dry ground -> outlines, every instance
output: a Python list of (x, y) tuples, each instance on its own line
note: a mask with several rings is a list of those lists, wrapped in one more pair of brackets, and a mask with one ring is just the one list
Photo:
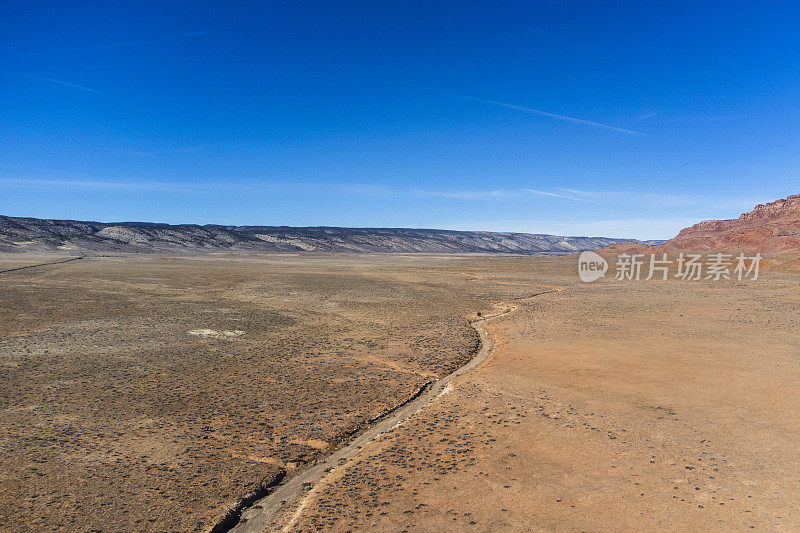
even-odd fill
[[(766, 273), (756, 282), (577, 282), (573, 258), (529, 258), (285, 255), (260, 257), (100, 258), (0, 274), (0, 523), (13, 530), (206, 530), (236, 498), (317, 455), (368, 419), (400, 403), (427, 381), (464, 363), (477, 340), (464, 318), (497, 302), (512, 301), (520, 310), (490, 325), (497, 349), (486, 363), (456, 381), (451, 392), (372, 444), (313, 488), (294, 529), (465, 530), (800, 529), (797, 495), (800, 490), (800, 336), (800, 296), (797, 276)], [(546, 286), (563, 287), (563, 291), (520, 300)], [(213, 330), (219, 334), (191, 335), (190, 330)]]
[[(454, 276), (447, 267), (464, 259), (391, 256), (287, 256), (176, 258), (153, 257), (97, 258), (0, 273), (0, 524), (15, 530), (189, 531), (210, 529), (239, 498), (314, 458), (371, 419), (410, 397), (425, 383), (461, 365), (476, 347), (477, 337), (465, 318), (488, 297), (462, 273)], [(35, 256), (2, 256), (0, 270), (61, 259)]]
[(494, 259), (492, 276), (513, 283), (562, 285), (564, 291), (517, 302), (520, 311), (489, 326), (498, 347), (488, 362), (457, 381), (453, 391), (374, 443), (314, 487), (295, 529), (462, 531), (597, 530), (683, 530), (800, 529), (800, 386), (800, 283), (796, 276), (769, 274), (754, 282), (624, 282), (609, 280), (587, 285), (575, 281), (574, 259)]

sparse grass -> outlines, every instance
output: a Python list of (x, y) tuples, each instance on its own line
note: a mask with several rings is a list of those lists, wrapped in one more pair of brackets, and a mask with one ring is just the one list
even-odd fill
[[(372, 418), (405, 400), (433, 375), (443, 375), (468, 359), (477, 341), (465, 318), (507, 288), (464, 281), (461, 269), (476, 259), (361, 255), (355, 256), (169, 258), (152, 256), (94, 259), (5, 273), (0, 286), (0, 401), (3, 409), (1, 522), (8, 529), (32, 528), (40, 530), (141, 529), (178, 530), (208, 529), (236, 499), (275, 479), (288, 462), (302, 465), (328, 452), (317, 443), (334, 442)], [(194, 335), (189, 331), (246, 332), (240, 335)]]

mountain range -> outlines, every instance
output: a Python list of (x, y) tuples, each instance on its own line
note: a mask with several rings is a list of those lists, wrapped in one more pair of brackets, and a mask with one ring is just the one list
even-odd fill
[(631, 240), (599, 237), (570, 237), (523, 233), (394, 228), (291, 227), (279, 226), (240, 226), (144, 223), (140, 222), (107, 223), (0, 216), (0, 252), (24, 252), (67, 251), (84, 254), (144, 252), (156, 253), (251, 252), (349, 252), (372, 253), (491, 253), (559, 255), (598, 249), (620, 242), (631, 242)]

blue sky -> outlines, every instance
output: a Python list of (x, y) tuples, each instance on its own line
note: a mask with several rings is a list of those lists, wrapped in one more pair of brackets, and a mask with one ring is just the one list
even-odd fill
[(3, 9), (0, 48), (0, 214), (109, 221), (131, 220), (232, 224), (426, 227), (666, 239), (698, 219), (734, 217), (757, 204), (800, 192), (800, 6), (796, 3), (667, 3), (487, 2), (483, 3), (377, 2), (193, 3), (102, 2), (7, 2)]

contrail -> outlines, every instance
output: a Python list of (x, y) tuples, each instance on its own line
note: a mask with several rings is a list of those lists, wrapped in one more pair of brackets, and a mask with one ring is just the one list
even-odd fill
[(101, 92), (91, 88), (68, 82), (51, 78), (15, 72), (5, 70), (6, 73), (18, 76), (45, 81), (57, 84), (71, 88), (93, 93), (98, 94), (102, 94)]
[(482, 99), (474, 97), (462, 95), (465, 98), (482, 103), (520, 110), (537, 114), (553, 118), (591, 126), (610, 130), (633, 135), (644, 136), (645, 134), (640, 132), (616, 127), (600, 123), (543, 111), (535, 109), (495, 101)]
[(522, 190), (532, 194), (541, 195), (572, 200), (578, 201), (591, 202), (595, 201), (590, 199), (584, 198), (578, 198), (571, 196), (550, 192), (532, 189), (527, 188), (523, 188)]

